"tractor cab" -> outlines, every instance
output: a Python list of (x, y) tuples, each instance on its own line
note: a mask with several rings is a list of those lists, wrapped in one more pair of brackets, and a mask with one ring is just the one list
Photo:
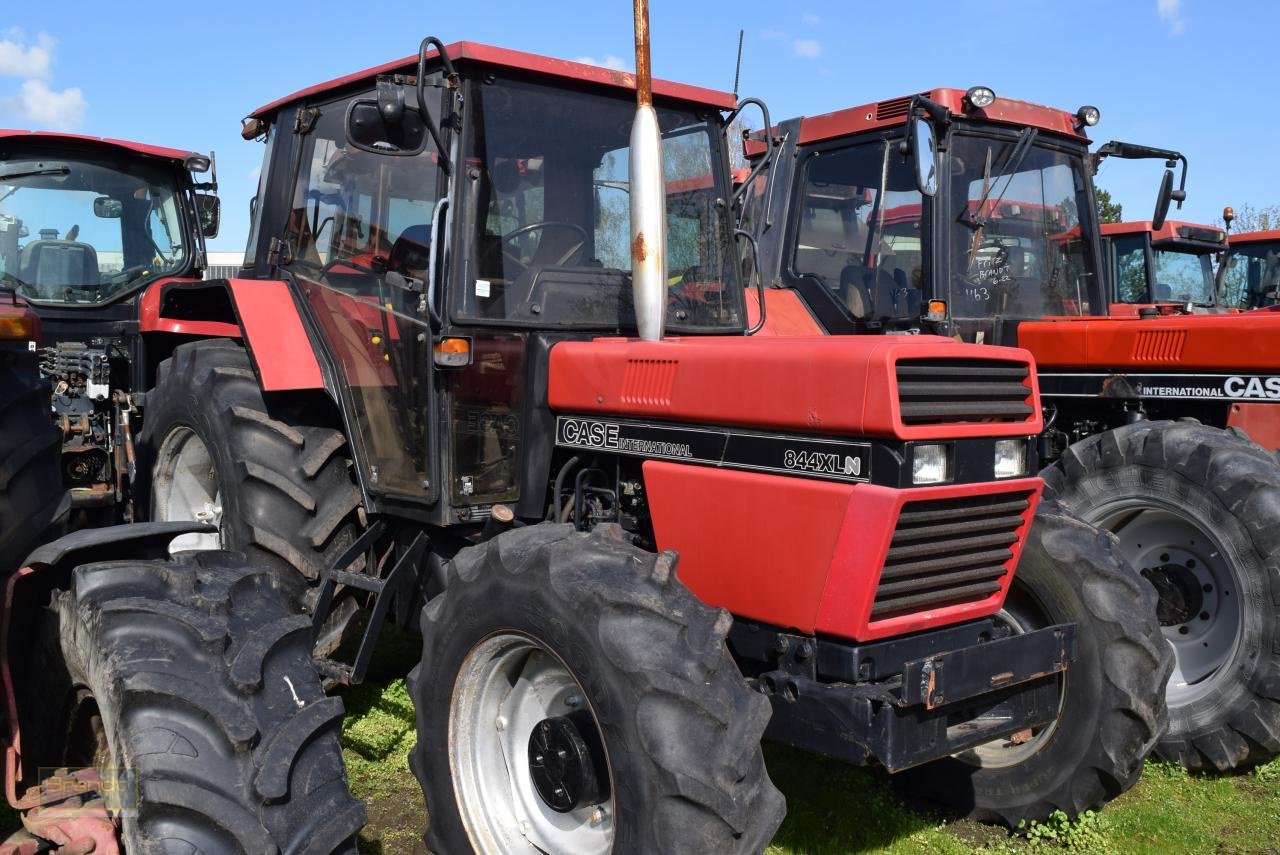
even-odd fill
[(1252, 309), (1277, 306), (1280, 302), (1280, 230), (1263, 230), (1230, 235), (1228, 249), (1218, 268), (1217, 283), (1219, 298), (1224, 306), (1241, 309)]
[(160, 278), (198, 277), (204, 265), (204, 237), (216, 232), (216, 200), (197, 185), (191, 173), (209, 171), (210, 159), (204, 155), (129, 143), (56, 134), (0, 131), (7, 152), (0, 164), (0, 271), (5, 283), (52, 318), (66, 316), (69, 309), (107, 306), (132, 297)]
[[(1012, 344), (1019, 319), (1089, 315), (1106, 306), (1083, 120), (1068, 113), (995, 96), (981, 86), (970, 90), (942, 89), (785, 122), (774, 129), (771, 142), (782, 149), (774, 175), (760, 174), (749, 194), (745, 221), (765, 219), (756, 227), (770, 280), (796, 288), (827, 327), (862, 331), (933, 330), (959, 334), (969, 341)], [(763, 156), (767, 147), (757, 138), (746, 143), (751, 157)]]
[[(485, 519), (492, 503), (516, 501), (522, 465), (549, 465), (519, 452), (521, 436), (542, 428), (521, 418), (529, 395), (553, 343), (570, 338), (636, 334), (632, 265), (648, 248), (633, 243), (630, 227), (634, 190), (629, 174), (636, 91), (629, 75), (462, 41), (309, 89), (256, 110), (245, 122), (245, 136), (266, 141), (263, 174), (278, 178), (259, 192), (247, 259), (255, 277), (293, 279), (333, 354), (334, 368), (351, 396), (370, 486), (376, 493), (448, 508), (448, 522)], [(731, 95), (663, 81), (653, 82), (653, 105), (661, 137), (667, 236), (661, 295), (666, 330), (679, 336), (740, 335), (747, 329), (744, 290), (736, 265), (723, 116), (737, 105)], [(444, 466), (430, 463), (436, 397), (445, 402), (444, 433), (450, 437)]]
[(1226, 250), (1226, 233), (1220, 228), (1168, 220), (1158, 229), (1149, 221), (1106, 224), (1101, 226), (1104, 248), (1114, 288), (1112, 314), (1122, 315), (1136, 312), (1139, 305), (1169, 308), (1186, 307), (1200, 310), (1218, 307), (1214, 278), (1214, 264)]

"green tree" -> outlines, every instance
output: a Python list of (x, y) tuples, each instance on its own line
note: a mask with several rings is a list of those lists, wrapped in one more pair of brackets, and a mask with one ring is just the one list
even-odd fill
[(1117, 223), (1122, 222), (1122, 204), (1113, 201), (1109, 191), (1095, 186), (1095, 200), (1097, 208), (1098, 219), (1100, 224)]

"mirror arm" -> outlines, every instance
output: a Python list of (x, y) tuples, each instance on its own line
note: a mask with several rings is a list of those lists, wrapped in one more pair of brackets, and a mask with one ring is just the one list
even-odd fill
[(750, 336), (755, 334), (763, 328), (766, 318), (766, 311), (765, 290), (759, 260), (758, 244), (754, 236), (741, 228), (735, 228), (734, 233), (735, 239), (739, 237), (746, 237), (752, 250), (753, 268), (755, 276), (759, 312), (759, 316), (756, 323), (746, 330), (745, 335)]
[[(762, 113), (764, 124), (763, 136), (766, 147), (765, 154), (750, 172), (740, 187), (732, 191), (731, 204), (737, 206), (754, 180), (772, 161), (776, 155), (778, 146), (773, 136), (773, 128), (767, 106), (761, 99), (749, 97), (741, 100), (735, 108), (724, 120), (724, 133), (727, 134), (732, 123), (748, 105), (756, 105)], [(772, 172), (768, 181), (772, 181)]]
[(416, 85), (416, 99), (425, 124), (437, 148), (440, 166), (446, 176), (451, 175), (452, 165), (449, 155), (444, 145), (440, 130), (432, 118), (426, 104), (425, 82), (428, 47), (435, 47), (446, 74), (446, 81), (449, 88), (456, 93), (459, 85), (459, 78), (444, 45), (437, 37), (429, 36), (420, 43)]

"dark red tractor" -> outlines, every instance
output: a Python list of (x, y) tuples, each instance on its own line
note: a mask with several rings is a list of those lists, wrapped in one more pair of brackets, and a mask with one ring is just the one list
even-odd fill
[[(1162, 159), (1167, 167), (1151, 225), (1139, 239), (1144, 299), (1163, 300), (1149, 250), (1205, 244), (1221, 248), (1220, 234), (1163, 222), (1171, 201), (1184, 198), (1185, 159), (1175, 152), (1112, 141), (1091, 152), (1085, 131), (1099, 119), (1095, 107), (1068, 112), (1001, 97), (984, 87), (934, 90), (783, 123), (746, 143), (757, 164), (769, 154), (774, 169), (758, 171), (748, 182), (747, 228), (758, 240), (771, 320), (785, 316), (796, 329), (838, 334), (941, 333), (965, 340), (1028, 348), (1035, 356), (1046, 422), (1037, 444), (1049, 495), (1075, 516), (1114, 532), (1126, 557), (1159, 593), (1157, 616), (1178, 663), (1168, 686), (1171, 726), (1158, 747), (1164, 757), (1194, 769), (1242, 769), (1280, 754), (1280, 607), (1280, 469), (1272, 452), (1280, 445), (1280, 380), (1275, 353), (1280, 314), (1206, 312), (1196, 306), (1112, 315), (1129, 284), (1111, 280), (1096, 212), (1092, 176), (1101, 157)], [(1169, 296), (1212, 302), (1205, 260), (1195, 259), (1200, 292)], [(1175, 191), (1173, 168), (1183, 162), (1182, 184)]]
[[(140, 399), (135, 504), (152, 522), (78, 532), (39, 549), (12, 588), (8, 639), (34, 638), (49, 604), (81, 646), (50, 642), (52, 668), (6, 659), (19, 710), (10, 732), (11, 780), (68, 753), (27, 698), (47, 698), (46, 675), (74, 684), (90, 717), (73, 764), (131, 768), (141, 796), (122, 827), (128, 845), (171, 833), (200, 851), (256, 850), (306, 839), (313, 851), (348, 851), (362, 812), (346, 793), (333, 735), (343, 709), (303, 667), (307, 651), (330, 683), (359, 682), (386, 621), (422, 630), (423, 658), (408, 676), (419, 726), (411, 764), (427, 796), (429, 845), (438, 851), (751, 852), (767, 845), (785, 809), (764, 768), (761, 736), (892, 771), (910, 770), (940, 798), (1013, 823), (1099, 802), (1132, 782), (1165, 720), (1160, 687), (1170, 664), (1154, 624), (1154, 595), (1116, 561), (1108, 537), (1062, 516), (1039, 515), (1035, 436), (1043, 429), (1035, 372), (1026, 352), (931, 337), (778, 337), (743, 281), (726, 134), (742, 107), (728, 94), (648, 78), (648, 49), (638, 37), (638, 76), (478, 44), (423, 41), (419, 54), (300, 91), (253, 112), (244, 133), (266, 145), (243, 279), (170, 284), (159, 291), (154, 320), (192, 331), (155, 362), (154, 382)], [(1092, 759), (1099, 739), (1113, 757), (1105, 766)]]
[(1110, 269), (1110, 280), (1114, 285), (1114, 301), (1109, 309), (1113, 315), (1136, 314), (1142, 305), (1168, 311), (1207, 311), (1221, 308), (1215, 286), (1215, 267), (1227, 251), (1227, 233), (1216, 227), (1168, 220), (1157, 229), (1150, 221), (1131, 222), (1103, 224), (1101, 228), (1104, 258)]
[[(1280, 303), (1280, 230), (1270, 229), (1230, 234), (1226, 259), (1218, 266), (1217, 279), (1219, 298), (1224, 305), (1235, 308), (1246, 309), (1273, 307)], [(1232, 211), (1228, 207), (1224, 216)]]

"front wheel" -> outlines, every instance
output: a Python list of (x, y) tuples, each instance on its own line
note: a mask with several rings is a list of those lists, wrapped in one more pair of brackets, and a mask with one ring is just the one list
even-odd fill
[(448, 585), (423, 611), (424, 657), (408, 678), (417, 713), (418, 741), (410, 760), (424, 791), (430, 818), (426, 839), (432, 851), (514, 853), (760, 852), (784, 816), (784, 801), (767, 776), (759, 742), (770, 713), (768, 701), (749, 690), (724, 645), (730, 616), (700, 603), (675, 577), (675, 556), (648, 554), (627, 544), (618, 526), (602, 526), (590, 535), (550, 523), (514, 530), (461, 553), (447, 565)]
[(1052, 505), (1042, 504), (1036, 515), (1004, 607), (995, 619), (1015, 635), (1070, 621), (1077, 625), (1077, 658), (1057, 679), (1061, 705), (1056, 721), (903, 773), (901, 781), (976, 817), (1017, 826), (1022, 822), (1041, 821), (1058, 809), (1073, 817), (1117, 796), (1138, 781), (1145, 758), (1166, 726), (1164, 690), (1173, 662), (1155, 619), (1155, 593), (1120, 556), (1113, 536), (1066, 515)]
[(1164, 758), (1196, 771), (1244, 769), (1280, 755), (1280, 468), (1275, 457), (1238, 434), (1187, 421), (1143, 421), (1090, 437), (1070, 447), (1059, 461), (1044, 472), (1047, 490), (1076, 516), (1116, 533), (1125, 558), (1142, 573), (1158, 593), (1157, 616), (1177, 662), (1168, 686), (1170, 727), (1156, 749)]

